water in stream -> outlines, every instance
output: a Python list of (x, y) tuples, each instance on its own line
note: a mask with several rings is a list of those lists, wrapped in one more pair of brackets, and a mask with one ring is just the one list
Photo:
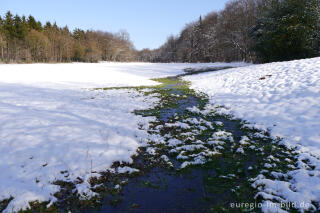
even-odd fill
[[(167, 144), (150, 143), (150, 147), (157, 149), (157, 154), (148, 159), (149, 155), (138, 156), (131, 167), (141, 168), (150, 163), (150, 167), (137, 176), (129, 177), (127, 183), (122, 185), (118, 193), (106, 193), (102, 201), (102, 205), (97, 209), (88, 209), (84, 212), (218, 212), (257, 212), (261, 210), (242, 208), (234, 209), (230, 208), (230, 203), (237, 202), (257, 202), (259, 198), (255, 199), (256, 190), (252, 188), (249, 179), (256, 177), (264, 167), (269, 155), (273, 155), (279, 158), (293, 158), (285, 148), (280, 146), (265, 132), (254, 129), (245, 128), (242, 121), (231, 118), (227, 116), (219, 115), (213, 112), (205, 114), (193, 112), (187, 109), (194, 107), (201, 110), (209, 103), (206, 97), (198, 94), (188, 88), (187, 82), (182, 81), (178, 76), (159, 80), (164, 85), (154, 88), (146, 94), (158, 95), (161, 100), (154, 109), (135, 112), (144, 116), (156, 116), (158, 121), (151, 125), (150, 133), (156, 131), (168, 141), (168, 135), (185, 142), (172, 148)], [(180, 153), (171, 152), (173, 148), (181, 148), (185, 145), (200, 145), (204, 146), (206, 152), (218, 150), (220, 154), (203, 156), (203, 149), (197, 150), (186, 150)], [(232, 134), (233, 140), (226, 138), (221, 144), (215, 145), (209, 144), (210, 137), (217, 131), (224, 131)], [(167, 127), (165, 123), (185, 123), (189, 119), (196, 119), (206, 123), (201, 125), (189, 124), (190, 128), (186, 129), (179, 126)], [(200, 156), (206, 161), (181, 169), (181, 165), (186, 161), (191, 161)], [(166, 164), (160, 164), (159, 158), (163, 155), (168, 156), (173, 168)], [(281, 161), (277, 163), (277, 169), (286, 172), (287, 168)], [(244, 135), (250, 140), (245, 144), (238, 144)], [(187, 139), (181, 135), (192, 132), (192, 138)], [(181, 153), (186, 158), (177, 157)], [(244, 152), (238, 152), (240, 147)]]

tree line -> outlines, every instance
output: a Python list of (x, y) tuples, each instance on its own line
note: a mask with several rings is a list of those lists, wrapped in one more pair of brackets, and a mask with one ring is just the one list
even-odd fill
[(187, 24), (178, 36), (169, 36), (166, 42), (160, 48), (152, 50), (148, 49), (144, 49), (138, 52), (137, 56), (137, 60), (141, 61), (160, 62), (204, 62), (227, 61), (243, 61), (263, 63), (266, 62), (291, 60), (319, 56), (320, 54), (319, 46), (320, 40), (320, 0), (233, 0), (228, 2), (223, 10), (219, 12), (212, 12), (208, 14), (203, 18), (201, 17), (196, 21)]
[(109, 61), (137, 61), (160, 62), (191, 62), (242, 61), (262, 63), (276, 61), (281, 61), (320, 56), (320, 0), (230, 0), (222, 11), (209, 13), (204, 17), (187, 24), (177, 36), (169, 36), (166, 42), (161, 47), (152, 50), (148, 49), (137, 51), (131, 41), (129, 34), (125, 31), (114, 33), (90, 30), (76, 29), (71, 32), (67, 26), (61, 28), (55, 23), (47, 22), (43, 24), (30, 15), (26, 17), (17, 15), (13, 16), (9, 10), (2, 18), (0, 15), (0, 62), (18, 62), (22, 63), (29, 62), (62, 62), (77, 61), (86, 62)]
[(67, 26), (61, 28), (55, 23), (46, 22), (44, 25), (38, 21), (31, 15), (27, 17), (17, 15), (13, 16), (9, 10), (2, 18), (0, 15), (0, 62), (17, 62), (21, 63), (38, 62), (68, 62), (72, 61), (87, 62), (108, 61), (135, 61), (136, 51), (126, 31), (122, 31), (118, 33), (113, 33), (89, 30), (85, 31), (80, 29), (76, 29), (71, 33)]

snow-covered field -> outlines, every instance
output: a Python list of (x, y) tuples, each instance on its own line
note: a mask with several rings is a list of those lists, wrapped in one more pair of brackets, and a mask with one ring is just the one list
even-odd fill
[(53, 64), (14, 64), (0, 65), (0, 72), (1, 74), (0, 83), (17, 83), (21, 84), (47, 88), (76, 88), (116, 87), (129, 86), (145, 86), (156, 85), (157, 83), (149, 79), (158, 78), (177, 75), (184, 73), (184, 68), (201, 68), (214, 67), (231, 66), (235, 67), (247, 65), (241, 62), (237, 63), (205, 63), (199, 64), (177, 63), (160, 64), (152, 63), (121, 63), (103, 62), (94, 64), (86, 63)]
[[(64, 64), (0, 65), (0, 200), (14, 197), (5, 212), (12, 212), (28, 207), (28, 201), (37, 200), (41, 201), (48, 200), (55, 201), (53, 194), (60, 189), (52, 183), (57, 180), (65, 180), (72, 181), (79, 177), (86, 181), (76, 186), (80, 193), (92, 194), (87, 181), (92, 175), (92, 171), (102, 171), (108, 169), (116, 161), (131, 162), (131, 155), (135, 154), (137, 148), (145, 143), (148, 138), (147, 132), (148, 124), (153, 118), (145, 118), (133, 114), (132, 111), (138, 109), (146, 109), (155, 105), (159, 99), (155, 97), (146, 97), (134, 90), (125, 89), (119, 90), (91, 90), (94, 88), (157, 85), (150, 79), (182, 74), (185, 68), (200, 68), (230, 66), (244, 66), (244, 63), (184, 64), (114, 63), (101, 63), (95, 64), (74, 63)], [(192, 82), (192, 89), (209, 94), (211, 105), (222, 105), (226, 107), (221, 113), (228, 113), (248, 121), (256, 127), (264, 129), (270, 129), (273, 137), (283, 137), (283, 142), (290, 146), (298, 146), (299, 151), (297, 168), (287, 174), (283, 174), (284, 180), (271, 180), (260, 174), (253, 183), (265, 198), (265, 206), (274, 200), (304, 203), (320, 202), (320, 58), (250, 66), (184, 77), (187, 80)]]
[[(54, 199), (52, 195), (60, 189), (56, 186), (50, 184), (56, 180), (74, 180), (78, 177), (87, 180), (92, 176), (91, 171), (102, 171), (110, 167), (114, 161), (120, 161), (131, 162), (130, 156), (135, 153), (137, 148), (144, 142), (147, 137), (146, 131), (137, 129), (138, 123), (146, 127), (151, 119), (143, 118), (130, 113), (136, 109), (146, 109), (156, 102), (156, 98), (146, 98), (137, 92), (125, 90), (93, 91), (84, 91), (41, 89), (19, 85), (1, 85), (0, 100), (0, 135), (1, 139), (0, 148), (0, 200), (11, 196), (15, 198), (10, 204), (8, 211), (15, 210), (28, 205), (26, 201), (38, 200), (42, 201)], [(87, 181), (77, 187), (80, 193), (85, 192), (90, 194)]]
[(295, 145), (300, 144), (308, 150), (320, 155), (320, 58), (304, 60), (251, 66), (226, 70), (212, 73), (207, 73), (185, 77), (185, 79), (192, 82), (192, 88), (208, 94), (211, 98), (211, 102), (217, 105), (225, 105), (237, 117), (242, 118), (250, 122), (255, 123), (257, 127), (264, 128), (271, 128), (273, 135), (283, 137), (287, 141)]
[[(274, 200), (299, 204), (303, 202), (310, 204), (313, 202), (320, 203), (320, 92), (320, 58), (310, 59), (260, 65), (255, 65), (227, 70), (211, 73), (207, 73), (185, 77), (185, 79), (192, 82), (192, 88), (198, 91), (208, 94), (213, 105), (222, 105), (226, 107), (222, 112), (233, 115), (248, 121), (258, 128), (269, 129), (274, 137), (278, 136), (283, 138), (284, 143), (290, 146), (298, 146), (299, 154), (298, 167), (299, 168), (285, 175), (287, 181), (275, 181), (266, 179), (263, 175), (259, 176), (254, 184), (255, 187), (259, 187), (266, 200)], [(265, 209), (266, 211), (279, 210), (276, 208), (272, 209)], [(268, 202), (264, 202), (266, 207)]]
[[(109, 168), (116, 161), (131, 161), (131, 155), (136, 154), (136, 149), (144, 143), (148, 137), (146, 130), (138, 130), (139, 125), (147, 127), (148, 123), (152, 118), (145, 118), (131, 114), (134, 109), (146, 109), (154, 105), (159, 99), (144, 96), (134, 90), (93, 90), (88, 88), (105, 87), (154, 85), (158, 84), (150, 79), (183, 73), (184, 68), (224, 66), (230, 66), (230, 64), (221, 63), (209, 64), (159, 64), (137, 63), (101, 63), (95, 64), (73, 63), (71, 64), (52, 64), (0, 65), (0, 184), (0, 200), (14, 198), (4, 212), (14, 212), (22, 208), (28, 207), (28, 201), (38, 200), (43, 201), (48, 200), (55, 201), (53, 194), (59, 190), (58, 186), (51, 184), (57, 180), (65, 180), (72, 181), (79, 177), (85, 181), (77, 186), (78, 192), (91, 194), (87, 180), (92, 176), (91, 171), (101, 171)], [(243, 65), (243, 63), (236, 63), (231, 66)]]

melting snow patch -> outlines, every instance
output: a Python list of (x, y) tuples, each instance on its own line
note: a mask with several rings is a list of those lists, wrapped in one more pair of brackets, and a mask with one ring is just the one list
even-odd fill
[(210, 138), (213, 140), (229, 140), (227, 141), (233, 142), (234, 140), (232, 135), (233, 134), (225, 131), (220, 130), (218, 131), (213, 133), (212, 137)]
[(126, 167), (118, 167), (117, 171), (119, 172), (117, 173), (126, 173), (130, 174), (135, 173), (140, 171), (137, 169), (125, 166)]
[(201, 110), (195, 106), (187, 108), (187, 110), (193, 113), (200, 114), (201, 112)]
[(190, 126), (188, 124), (180, 122), (175, 122), (177, 123), (166, 123), (165, 126), (170, 128), (175, 127), (181, 128), (184, 129), (190, 129)]
[(219, 121), (215, 121), (214, 123), (218, 126), (224, 126), (223, 122)]
[(243, 145), (247, 145), (250, 144), (250, 139), (246, 136), (242, 136), (240, 142), (239, 140), (239, 144)]
[(236, 153), (244, 154), (244, 149), (240, 147), (236, 150)]
[(175, 138), (171, 138), (170, 140), (169, 138), (168, 145), (170, 147), (175, 147), (181, 144), (183, 144), (183, 142), (182, 141)]
[(146, 151), (148, 154), (152, 155), (156, 155), (156, 151), (155, 148), (149, 147), (148, 147)]
[(180, 168), (182, 169), (188, 167), (186, 166), (204, 164), (206, 163), (206, 161), (205, 157), (204, 157), (200, 155), (201, 156), (197, 156), (194, 160), (195, 161), (186, 161), (181, 164)]

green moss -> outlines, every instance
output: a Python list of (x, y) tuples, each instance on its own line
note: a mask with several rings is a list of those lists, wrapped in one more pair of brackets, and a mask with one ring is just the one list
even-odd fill
[(46, 206), (50, 203), (48, 202), (42, 202), (40, 203), (36, 201), (34, 202), (30, 202), (29, 204), (31, 208), (28, 209), (23, 211), (21, 210), (20, 209), (19, 213), (58, 213), (60, 212), (57, 206), (56, 205), (52, 205), (49, 207)]

